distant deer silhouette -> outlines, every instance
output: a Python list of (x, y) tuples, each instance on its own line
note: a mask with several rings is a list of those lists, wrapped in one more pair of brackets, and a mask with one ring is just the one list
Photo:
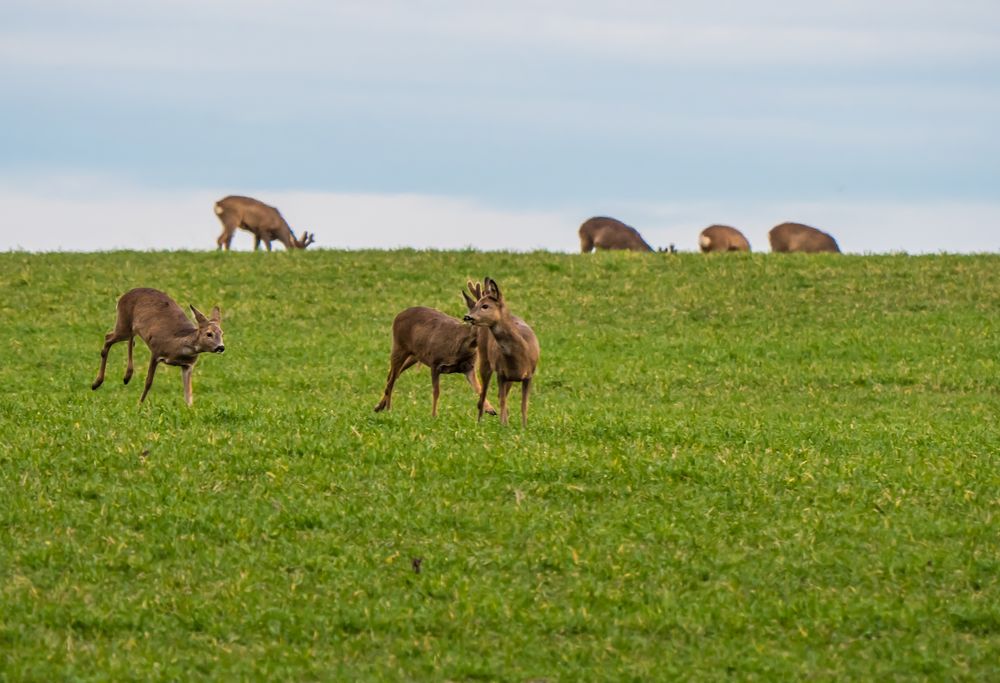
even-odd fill
[(652, 247), (647, 243), (635, 229), (613, 218), (603, 217), (594, 217), (585, 221), (578, 230), (582, 253), (588, 253), (595, 249), (602, 250), (628, 250), (644, 252), (653, 251)]
[(699, 246), (702, 252), (716, 252), (739, 251), (747, 252), (751, 251), (749, 242), (743, 234), (735, 228), (723, 225), (713, 225), (704, 229), (699, 236)]
[(832, 236), (815, 228), (803, 224), (787, 222), (776, 226), (768, 233), (772, 252), (804, 252), (808, 253), (829, 252), (840, 253), (840, 248)]
[(314, 236), (304, 231), (302, 239), (297, 239), (289, 226), (277, 209), (252, 198), (240, 196), (228, 196), (216, 202), (214, 210), (223, 226), (223, 231), (217, 239), (218, 248), (229, 250), (235, 231), (240, 227), (254, 234), (254, 251), (258, 250), (261, 242), (264, 242), (268, 251), (272, 249), (271, 243), (276, 240), (282, 243), (286, 249), (304, 249), (315, 241)]

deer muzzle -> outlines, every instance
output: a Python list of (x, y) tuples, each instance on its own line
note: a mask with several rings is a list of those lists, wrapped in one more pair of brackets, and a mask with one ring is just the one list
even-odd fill
[(220, 345), (214, 349), (212, 353), (222, 353), (226, 350), (224, 345)]

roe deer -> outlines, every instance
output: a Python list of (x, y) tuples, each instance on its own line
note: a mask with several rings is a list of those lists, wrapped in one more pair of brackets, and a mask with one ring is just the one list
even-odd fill
[(487, 332), (483, 337), (486, 344), (480, 344), (480, 361), (481, 387), (478, 405), (480, 421), (483, 413), (488, 387), (493, 373), (497, 373), (501, 424), (508, 425), (507, 397), (513, 382), (520, 382), (522, 386), (521, 405), (522, 428), (527, 426), (527, 411), (530, 388), (540, 355), (540, 348), (536, 335), (524, 320), (511, 314), (507, 308), (505, 300), (496, 282), (487, 276), (484, 280), (485, 287), (482, 291), (468, 283), (471, 291), (480, 293), (480, 297), (464, 319)]
[[(435, 309), (426, 307), (411, 307), (399, 313), (394, 319), (392, 330), (393, 339), (388, 378), (382, 398), (375, 408), (375, 412), (390, 409), (393, 386), (400, 374), (419, 361), (430, 367), (432, 382), (432, 416), (436, 417), (440, 388), (440, 374), (463, 373), (478, 397), (480, 390), (475, 374), (476, 352), (479, 341), (477, 329)], [(492, 414), (496, 412), (487, 403), (486, 410)], [(465, 296), (469, 309), (475, 304), (468, 304), (469, 298)]]
[(645, 252), (654, 250), (643, 239), (635, 229), (615, 219), (606, 217), (594, 217), (585, 221), (578, 230), (582, 253), (588, 253), (595, 249), (612, 250), (628, 250)]
[(218, 248), (229, 250), (235, 231), (240, 227), (254, 234), (254, 251), (258, 250), (262, 240), (269, 252), (272, 248), (271, 241), (276, 240), (282, 243), (286, 249), (304, 249), (314, 242), (314, 235), (304, 231), (302, 239), (297, 239), (289, 226), (277, 209), (252, 198), (240, 196), (227, 196), (214, 204), (214, 210), (223, 226), (223, 231), (217, 240)]
[(94, 391), (104, 382), (108, 352), (113, 344), (128, 340), (128, 357), (124, 383), (128, 385), (133, 373), (133, 357), (134, 335), (140, 336), (149, 348), (151, 356), (144, 389), (140, 398), (141, 405), (150, 389), (158, 363), (181, 367), (185, 399), (188, 406), (193, 405), (192, 374), (199, 353), (207, 352), (224, 353), (223, 334), (220, 327), (221, 315), (218, 307), (213, 308), (210, 319), (191, 305), (197, 325), (191, 323), (176, 302), (163, 292), (148, 288), (137, 288), (127, 292), (118, 301), (115, 329), (105, 336), (98, 376), (91, 386)]
[(699, 244), (701, 251), (706, 253), (711, 252), (743, 251), (747, 252), (751, 251), (749, 243), (745, 236), (738, 230), (732, 227), (723, 225), (713, 225), (704, 229), (699, 236)]
[(769, 232), (769, 236), (772, 252), (803, 252), (808, 253), (829, 252), (840, 253), (839, 246), (832, 236), (815, 228), (797, 223), (788, 222), (777, 225)]

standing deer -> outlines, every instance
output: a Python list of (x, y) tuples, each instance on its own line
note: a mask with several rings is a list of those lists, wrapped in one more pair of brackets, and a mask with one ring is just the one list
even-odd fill
[(127, 292), (118, 301), (115, 329), (105, 336), (98, 376), (91, 386), (94, 391), (104, 382), (108, 352), (115, 343), (128, 340), (128, 361), (123, 383), (128, 384), (133, 374), (133, 356), (134, 336), (139, 335), (149, 348), (151, 356), (144, 389), (140, 398), (141, 405), (150, 389), (158, 363), (181, 367), (185, 399), (188, 406), (193, 405), (192, 373), (199, 354), (204, 352), (223, 353), (225, 349), (220, 325), (221, 315), (218, 307), (213, 308), (211, 318), (207, 318), (192, 305), (191, 309), (198, 325), (191, 323), (176, 302), (163, 292), (149, 288), (137, 288)]
[(487, 276), (484, 280), (485, 289), (481, 290), (469, 283), (469, 289), (481, 296), (464, 319), (487, 332), (484, 336), (485, 344), (480, 345), (481, 390), (478, 405), (478, 420), (482, 418), (488, 388), (493, 373), (497, 373), (501, 424), (508, 425), (507, 395), (514, 382), (520, 382), (522, 386), (521, 405), (522, 428), (527, 426), (527, 411), (530, 388), (540, 355), (540, 348), (536, 335), (524, 320), (510, 313), (497, 283)]
[(581, 246), (581, 253), (588, 253), (595, 249), (610, 250), (628, 250), (644, 252), (654, 251), (635, 229), (615, 219), (606, 217), (594, 217), (585, 221), (580, 227), (578, 232)]
[(777, 225), (769, 232), (769, 236), (772, 252), (801, 252), (810, 253), (827, 252), (840, 253), (839, 246), (832, 236), (815, 228), (797, 223), (788, 222)]
[(314, 242), (314, 235), (304, 231), (302, 239), (297, 239), (289, 226), (277, 209), (252, 198), (240, 196), (227, 196), (214, 204), (214, 210), (223, 226), (223, 231), (217, 239), (218, 248), (229, 250), (235, 231), (240, 227), (254, 234), (254, 251), (258, 250), (261, 242), (264, 242), (268, 251), (272, 249), (271, 242), (276, 240), (282, 243), (286, 249), (304, 249)]
[(749, 242), (741, 232), (733, 227), (722, 225), (713, 225), (704, 229), (699, 236), (699, 246), (703, 253), (714, 252), (741, 251), (746, 252), (751, 251)]
[[(375, 408), (375, 412), (390, 409), (393, 386), (400, 374), (419, 361), (430, 367), (432, 382), (432, 416), (436, 417), (440, 388), (440, 374), (463, 373), (478, 397), (481, 389), (475, 375), (476, 351), (479, 341), (479, 335), (477, 329), (433, 308), (423, 307), (410, 307), (398, 314), (394, 320), (392, 330), (393, 339), (388, 378), (382, 398)], [(469, 309), (475, 304), (463, 293)], [(487, 402), (486, 410), (495, 415), (494, 409)]]

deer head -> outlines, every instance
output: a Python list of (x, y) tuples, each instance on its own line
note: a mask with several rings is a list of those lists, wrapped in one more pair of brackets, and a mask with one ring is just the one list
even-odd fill
[[(469, 308), (469, 312), (462, 320), (477, 326), (491, 327), (502, 320), (505, 309), (505, 304), (497, 282), (486, 276), (483, 288), (479, 288), (478, 283), (474, 288), (470, 281), (467, 285), (473, 294), (480, 294), (479, 299)], [(463, 291), (468, 305), (471, 300)]]
[(208, 318), (192, 305), (190, 306), (198, 326), (198, 334), (195, 346), (198, 353), (206, 352), (223, 353), (225, 349), (223, 341), (223, 333), (220, 326), (221, 320), (221, 312), (217, 306), (212, 309), (211, 318)]

